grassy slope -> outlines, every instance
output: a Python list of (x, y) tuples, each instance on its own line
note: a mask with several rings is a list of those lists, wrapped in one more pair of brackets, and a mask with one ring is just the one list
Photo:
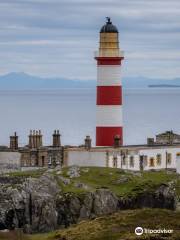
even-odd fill
[[(67, 229), (57, 231), (52, 233), (39, 235), (34, 235), (30, 236), (30, 240), (126, 240), (145, 239), (162, 240), (160, 239), (169, 240), (180, 240), (180, 212), (175, 212), (167, 210), (159, 209), (143, 209), (141, 210), (134, 210), (122, 211), (108, 216), (100, 217), (90, 221), (83, 221), (80, 223)], [(135, 235), (134, 230), (138, 225), (144, 228), (157, 229), (173, 229), (175, 233), (171, 234), (164, 234), (164, 239), (162, 234), (156, 234), (156, 237), (149, 234), (145, 234), (141, 237)]]
[[(148, 191), (152, 191), (156, 188), (163, 183), (167, 183), (171, 181), (175, 182), (175, 186), (177, 194), (180, 199), (180, 176), (175, 173), (171, 172), (166, 173), (164, 170), (156, 172), (144, 172), (141, 174), (135, 175), (130, 172), (126, 172), (119, 169), (108, 168), (92, 167), (84, 168), (86, 167), (80, 167), (80, 177), (71, 179), (71, 183), (67, 185), (63, 184), (58, 178), (59, 175), (62, 175), (64, 177), (69, 178), (67, 174), (68, 168), (62, 168), (62, 174), (58, 174), (58, 171), (53, 171), (50, 173), (56, 176), (60, 186), (64, 192), (71, 192), (76, 194), (80, 194), (89, 191), (93, 191), (99, 188), (108, 188), (112, 191), (119, 196), (129, 196), (136, 195), (147, 190)], [(41, 176), (45, 172), (45, 168), (41, 170), (39, 170), (24, 172), (19, 172), (11, 173), (8, 175), (21, 178), (34, 177), (36, 178)], [(88, 189), (80, 188), (75, 187), (75, 184), (80, 182), (88, 186)], [(118, 183), (118, 180), (122, 178), (128, 178), (128, 181), (123, 183)]]
[[(125, 239), (129, 240), (134, 239), (148, 239), (159, 240), (164, 239), (175, 240), (173, 239), (179, 240), (180, 231), (180, 212), (176, 212), (160, 209), (144, 209), (140, 210), (123, 211), (113, 215), (101, 217), (91, 221), (85, 221), (67, 229), (54, 232), (53, 233), (29, 236), (23, 236), (23, 240), (64, 240), (116, 240)], [(72, 192), (76, 194), (80, 194), (85, 192), (90, 190), (94, 191), (95, 189), (104, 187), (109, 189), (119, 196), (124, 196), (135, 195), (147, 190), (148, 191), (154, 190), (158, 186), (163, 183), (167, 183), (171, 181), (175, 182), (177, 194), (180, 198), (180, 177), (176, 174), (163, 171), (157, 172), (143, 172), (142, 175), (137, 176), (129, 172), (125, 172), (118, 169), (92, 167), (90, 168), (81, 168), (80, 177), (71, 179), (71, 183), (67, 185), (62, 184), (61, 180), (58, 180), (60, 185), (64, 192)], [(134, 233), (134, 229), (137, 225), (151, 228), (151, 229), (160, 227), (163, 228), (177, 229), (174, 234), (168, 238), (161, 238), (158, 234), (157, 238), (149, 238), (149, 236), (143, 237), (145, 238), (136, 237)], [(44, 171), (37, 171), (10, 174), (17, 177), (38, 177), (42, 175)], [(58, 179), (59, 175), (66, 177), (68, 177), (67, 173), (68, 169), (63, 167), (62, 174), (59, 174), (57, 170), (51, 173)], [(73, 185), (78, 182), (84, 183), (89, 186), (89, 190), (86, 190), (82, 188), (78, 188)], [(117, 180), (125, 177), (129, 178), (128, 181), (123, 183), (117, 183)], [(0, 234), (0, 239), (19, 239), (10, 237), (5, 238), (5, 235)]]
[[(161, 184), (163, 183), (167, 183), (174, 180), (176, 184), (175, 184), (178, 195), (180, 195), (180, 188), (177, 187), (180, 186), (180, 179), (176, 173), (166, 173), (165, 171), (153, 172), (144, 172), (139, 176), (134, 175), (129, 172), (125, 172), (118, 169), (107, 168), (91, 167), (88, 172), (84, 171), (88, 168), (81, 168), (81, 172), (80, 177), (71, 179), (71, 184), (68, 185), (60, 184), (64, 192), (82, 193), (87, 191), (82, 188), (78, 188), (74, 186), (75, 183), (80, 182), (85, 184), (89, 186), (91, 190), (96, 190), (94, 189), (105, 187), (103, 188), (108, 188), (112, 191), (119, 196), (124, 196), (135, 195), (147, 190), (149, 191), (153, 190)], [(118, 180), (122, 178), (127, 177), (129, 181), (122, 183), (118, 183)], [(67, 168), (64, 168), (62, 174), (64, 177), (68, 177), (67, 174)]]

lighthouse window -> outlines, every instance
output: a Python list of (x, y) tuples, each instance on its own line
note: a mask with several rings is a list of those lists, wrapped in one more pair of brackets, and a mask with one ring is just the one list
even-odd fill
[(151, 156), (149, 166), (152, 167), (156, 166), (155, 165), (153, 156), (152, 158)]
[(172, 154), (171, 153), (167, 153), (167, 164), (169, 164), (170, 166), (172, 159)]
[(157, 165), (161, 165), (161, 161), (162, 157), (161, 154), (157, 154), (156, 158), (157, 164)]
[(134, 167), (134, 157), (132, 156), (130, 156), (130, 167)]

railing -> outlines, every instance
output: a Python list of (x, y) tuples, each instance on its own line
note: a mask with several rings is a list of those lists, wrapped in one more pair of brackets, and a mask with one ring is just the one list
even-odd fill
[(112, 52), (114, 51), (110, 52), (105, 52), (95, 51), (94, 54), (95, 58), (98, 57), (122, 57), (120, 58), (124, 57), (124, 51)]

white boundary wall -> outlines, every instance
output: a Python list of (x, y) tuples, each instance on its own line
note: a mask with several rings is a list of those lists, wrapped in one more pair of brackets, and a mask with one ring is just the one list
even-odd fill
[(70, 150), (72, 151), (68, 151), (67, 164), (69, 166), (73, 165), (82, 166), (93, 166), (106, 167), (106, 153), (105, 151), (101, 152), (96, 152), (80, 150), (79, 151), (75, 150)]
[[(71, 149), (67, 151), (67, 165), (69, 166), (73, 165), (84, 166), (88, 166), (111, 167), (115, 167), (124, 169), (129, 170), (140, 171), (140, 156), (147, 156), (147, 165), (144, 165), (143, 170), (152, 170), (150, 169), (158, 170), (167, 168), (170, 169), (176, 169), (178, 165), (178, 170), (180, 173), (180, 147), (166, 147), (143, 148), (132, 148), (134, 149), (128, 148), (129, 152), (124, 159), (121, 155), (120, 150), (110, 149), (102, 149), (104, 148), (98, 150), (96, 149), (88, 151), (84, 149), (77, 149), (73, 150)], [(161, 154), (161, 163), (159, 166), (157, 163), (157, 154)], [(167, 155), (169, 152), (171, 155), (171, 162), (172, 163), (168, 164), (167, 159)], [(150, 160), (152, 157), (154, 160), (154, 166), (150, 166)], [(130, 164), (131, 157), (133, 157), (133, 164)], [(116, 163), (114, 166), (114, 156), (116, 159)]]

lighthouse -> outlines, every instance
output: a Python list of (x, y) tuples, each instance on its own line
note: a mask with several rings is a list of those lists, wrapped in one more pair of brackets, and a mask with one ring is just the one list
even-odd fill
[(112, 24), (111, 19), (107, 16), (107, 21), (105, 25), (101, 28), (100, 33), (100, 37), (99, 50), (95, 54), (95, 58), (97, 61), (97, 86), (96, 109), (96, 146), (113, 146), (114, 142), (114, 137), (117, 136), (120, 138), (120, 144), (123, 145), (123, 133), (122, 110), (122, 96), (121, 73), (121, 63), (124, 58), (123, 53), (120, 49), (119, 46), (118, 29)]

